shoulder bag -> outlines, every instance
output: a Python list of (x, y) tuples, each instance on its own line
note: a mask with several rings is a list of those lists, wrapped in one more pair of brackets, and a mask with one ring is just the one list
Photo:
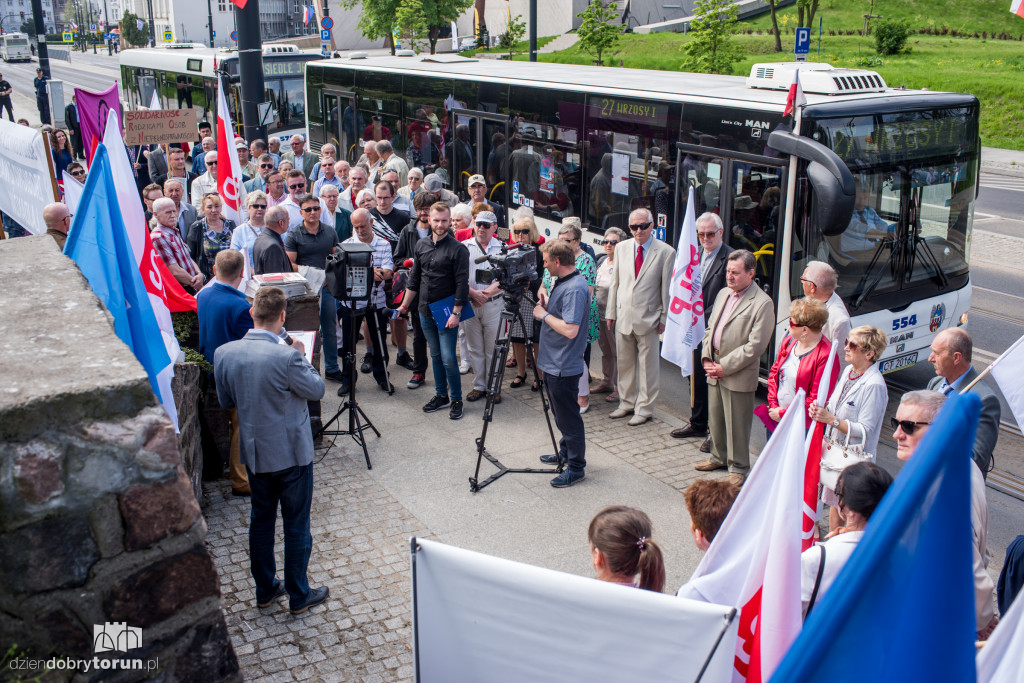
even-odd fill
[[(866, 439), (865, 431), (859, 424), (848, 421), (850, 431), (843, 439), (837, 438), (843, 435), (835, 429), (830, 430), (832, 435), (825, 442), (825, 449), (822, 455), (820, 470), (820, 483), (835, 492), (839, 475), (846, 467), (861, 462), (874, 460), (874, 455), (865, 451), (864, 446)], [(859, 445), (850, 443), (854, 430), (859, 431)]]

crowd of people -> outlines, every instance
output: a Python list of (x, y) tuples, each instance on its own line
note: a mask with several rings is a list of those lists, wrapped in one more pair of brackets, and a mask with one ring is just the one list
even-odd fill
[[(303, 562), (286, 562), (284, 584), (273, 576), (272, 508), (283, 508), (286, 545), (308, 550), (312, 450), (305, 401), (322, 398), (327, 379), (345, 396), (353, 376), (369, 374), (383, 392), (394, 393), (390, 345), (396, 346), (393, 366), (410, 372), (407, 389), (419, 389), (431, 368), (434, 392), (422, 409), (429, 414), (446, 409), (452, 421), (464, 417), (464, 401), (501, 400), (502, 387), (489, 387), (503, 294), (486, 258), (514, 246), (537, 247), (536, 273), (509, 333), (513, 374), (507, 388), (547, 392), (561, 437), (558, 452), (540, 457), (545, 464), (565, 464), (550, 484), (560, 489), (585, 479), (586, 443), (583, 418), (595, 393), (618, 405), (609, 415), (635, 429), (650, 422), (659, 393), (659, 339), (666, 322), (675, 249), (654, 237), (654, 216), (645, 208), (630, 212), (627, 225), (605, 231), (600, 257), (584, 239), (579, 218), (564, 218), (555, 238), (544, 240), (528, 208), (510, 213), (488, 196), (488, 180), (479, 174), (469, 177), (465, 202), (446, 189), (438, 175), (408, 165), (385, 140), (368, 143), (359, 162), (342, 161), (330, 143), (312, 153), (301, 135), (292, 136), (284, 153), (279, 139), (234, 141), (247, 195), (239, 224), (226, 217), (216, 181), (229, 156), (217, 148), (208, 122), (200, 123), (197, 145), (128, 148), (155, 251), (181, 286), (197, 295), (201, 351), (214, 366), (219, 397), (232, 412), (231, 482), (233, 493), (254, 498), (253, 572), (261, 607), (287, 592), (294, 612), (324, 601), (327, 589), (310, 589)], [(849, 556), (893, 478), (874, 463), (888, 397), (877, 362), (886, 348), (887, 334), (870, 325), (851, 329), (832, 265), (811, 260), (800, 277), (805, 296), (790, 305), (788, 333), (779, 341), (768, 381), (768, 404), (754, 408), (760, 361), (775, 332), (775, 304), (755, 282), (755, 257), (749, 250), (728, 248), (719, 215), (706, 212), (696, 220), (706, 332), (694, 355), (690, 421), (671, 436), (701, 439), (698, 472), (729, 471), (726, 480), (700, 480), (685, 492), (695, 544), (703, 550), (711, 543), (750, 470), (750, 435), (756, 415), (770, 434), (789, 409), (801, 410), (806, 426), (825, 425), (821, 499), (829, 508), (828, 539), (803, 557), (804, 609), (810, 611)], [(997, 621), (992, 582), (987, 573), (985, 477), (991, 467), (999, 423), (999, 401), (973, 369), (971, 337), (960, 327), (937, 334), (929, 357), (938, 374), (927, 390), (905, 394), (893, 422), (899, 458), (908, 459), (948, 393), (969, 390), (981, 395), (984, 411), (972, 454), (972, 510), (979, 635), (986, 636)], [(367, 301), (338, 302), (325, 285), (320, 289), (320, 329), (324, 362), (323, 380), (302, 358), (301, 342), (279, 351), (260, 343), (284, 335), (282, 292), (265, 286), (251, 305), (239, 289), (245, 275), (324, 270), (329, 256), (346, 243), (371, 247), (373, 286)], [(588, 533), (595, 572), (604, 579), (661, 592), (665, 581), (664, 563), (646, 514), (615, 506), (595, 516)], [(80, 183), (88, 174), (74, 132), (46, 130), (55, 165)], [(275, 378), (291, 378), (279, 400), (291, 406), (285, 433), (260, 417), (276, 399), (262, 395)], [(72, 220), (67, 205), (54, 202), (42, 212), (48, 233), (62, 246)], [(591, 373), (592, 343), (601, 348), (601, 374)], [(475, 374), (464, 396), (462, 376)], [(360, 340), (366, 345), (361, 360), (354, 351)], [(838, 353), (826, 378), (834, 343)], [(829, 453), (842, 453), (838, 466)]]

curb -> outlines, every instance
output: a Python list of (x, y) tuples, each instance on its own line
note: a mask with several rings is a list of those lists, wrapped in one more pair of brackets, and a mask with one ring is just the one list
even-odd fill
[(1024, 178), (1024, 166), (1018, 165), (1013, 165), (1001, 163), (988, 163), (982, 162), (981, 167), (981, 171), (983, 172), (1011, 177)]

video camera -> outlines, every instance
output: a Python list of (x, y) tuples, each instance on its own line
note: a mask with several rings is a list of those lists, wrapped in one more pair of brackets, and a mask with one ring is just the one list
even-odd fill
[(538, 249), (533, 246), (515, 246), (510, 249), (507, 245), (502, 245), (501, 253), (485, 255), (476, 258), (475, 263), (480, 264), (486, 261), (491, 265), (491, 270), (477, 270), (477, 283), (486, 285), (496, 280), (501, 288), (508, 294), (522, 294), (537, 277), (537, 267)]

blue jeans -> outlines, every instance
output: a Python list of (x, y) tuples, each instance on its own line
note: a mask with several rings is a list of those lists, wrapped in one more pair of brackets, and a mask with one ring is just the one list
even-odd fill
[(339, 371), (337, 345), (337, 335), (338, 307), (336, 299), (332, 296), (326, 287), (321, 290), (320, 305), (320, 323), (325, 372), (334, 372)]
[(312, 545), (310, 526), (310, 514), (313, 486), (313, 464), (297, 466), (274, 472), (257, 474), (246, 468), (251, 492), (251, 514), (249, 536), (251, 572), (256, 584), (256, 602), (265, 602), (271, 599), (279, 584), (276, 578), (274, 543), (277, 508), (280, 504), (283, 525), (284, 545), (284, 581), (292, 608), (298, 608), (307, 600), (310, 592), (307, 571)]
[(568, 465), (568, 469), (574, 472), (583, 472), (586, 466), (585, 455), (586, 448), (584, 426), (577, 399), (581, 374), (560, 377), (545, 373), (543, 380), (546, 388), (556, 425), (561, 433), (559, 444), (559, 452)]
[(458, 328), (439, 330), (432, 316), (426, 316), (420, 313), (420, 322), (429, 347), (436, 394), (440, 396), (449, 396), (449, 389), (451, 401), (462, 401), (461, 375), (456, 355)]

